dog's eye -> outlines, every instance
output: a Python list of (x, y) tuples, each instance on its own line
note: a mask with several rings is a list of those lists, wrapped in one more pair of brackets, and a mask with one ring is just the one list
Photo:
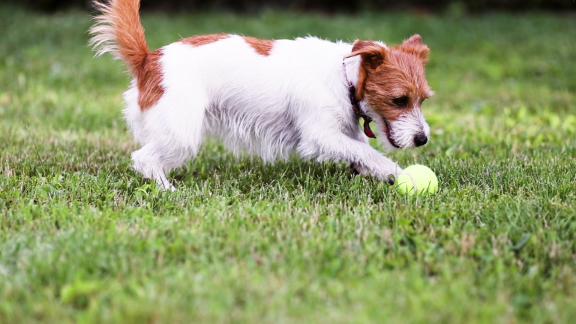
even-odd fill
[(401, 97), (395, 98), (394, 97), (393, 102), (396, 106), (403, 107), (407, 105), (409, 100), (408, 96), (403, 96)]

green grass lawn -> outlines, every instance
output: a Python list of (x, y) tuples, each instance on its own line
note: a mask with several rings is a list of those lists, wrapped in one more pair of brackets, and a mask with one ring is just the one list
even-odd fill
[(198, 158), (170, 174), (180, 190), (166, 194), (130, 169), (130, 153), (136, 148), (121, 117), (122, 93), (130, 81), (122, 66), (108, 57), (94, 59), (88, 44), (89, 13), (73, 12), (48, 16), (0, 7), (0, 323), (68, 322), (119, 323), (262, 323), (366, 323), (370, 322), (567, 323), (576, 319), (576, 20), (574, 15), (524, 14), (499, 14), (465, 17), (414, 15), (393, 13), (352, 16), (299, 15), (268, 12), (254, 17), (225, 14), (180, 15), (144, 14), (143, 20), (150, 46), (155, 48), (185, 36), (214, 32), (230, 32), (266, 38), (291, 38), (308, 34), (332, 40), (378, 39), (395, 44), (417, 32), (432, 49), (426, 75), (437, 94), (422, 107), (432, 129), (432, 140), (426, 147), (391, 153), (402, 166), (418, 163), (430, 166), (439, 176), (441, 191), (433, 197), (407, 198), (369, 177), (351, 177), (345, 164), (317, 164), (296, 159), (268, 166), (248, 157), (236, 160), (217, 143), (206, 144)]

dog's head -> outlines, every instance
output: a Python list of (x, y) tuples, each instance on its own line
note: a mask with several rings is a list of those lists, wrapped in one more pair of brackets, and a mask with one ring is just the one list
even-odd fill
[(430, 133), (430, 129), (421, 112), (421, 105), (424, 100), (434, 94), (428, 85), (425, 77), (424, 70), (429, 48), (423, 44), (420, 35), (414, 35), (399, 45), (390, 48), (379, 42), (357, 40), (353, 46), (352, 52), (347, 57), (360, 57), (358, 76), (356, 88), (356, 97), (370, 112), (379, 128), (380, 134), (379, 139), (389, 148), (407, 148), (421, 146), (427, 143)]

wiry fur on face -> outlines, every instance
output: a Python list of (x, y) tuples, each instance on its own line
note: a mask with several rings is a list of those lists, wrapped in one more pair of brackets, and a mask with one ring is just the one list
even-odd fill
[(363, 101), (372, 113), (382, 135), (380, 139), (389, 148), (405, 148), (423, 145), (427, 142), (430, 130), (422, 115), (421, 105), (424, 100), (434, 94), (429, 87), (425, 77), (424, 70), (429, 48), (423, 44), (420, 35), (414, 35), (400, 45), (392, 47), (387, 47), (379, 42), (357, 40), (354, 44), (352, 52), (348, 57), (360, 55), (361, 60), (356, 91), (357, 99)]

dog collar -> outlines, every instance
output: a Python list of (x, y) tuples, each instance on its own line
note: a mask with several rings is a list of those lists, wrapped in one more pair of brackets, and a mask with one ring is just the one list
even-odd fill
[(370, 128), (370, 122), (372, 122), (372, 118), (367, 115), (361, 110), (359, 101), (357, 100), (355, 95), (356, 91), (355, 87), (348, 79), (346, 72), (346, 66), (344, 60), (343, 62), (344, 72), (346, 80), (348, 84), (349, 90), (349, 98), (354, 112), (357, 119), (362, 118), (363, 122), (364, 132), (367, 137), (372, 138), (376, 138), (376, 137)]
[(376, 137), (370, 128), (370, 122), (372, 122), (372, 118), (366, 115), (359, 107), (359, 101), (356, 99), (355, 94), (355, 87), (351, 85), (349, 87), (349, 95), (353, 110), (356, 116), (356, 118), (362, 118), (364, 122), (363, 121), (364, 132), (367, 137), (372, 138), (376, 138)]

